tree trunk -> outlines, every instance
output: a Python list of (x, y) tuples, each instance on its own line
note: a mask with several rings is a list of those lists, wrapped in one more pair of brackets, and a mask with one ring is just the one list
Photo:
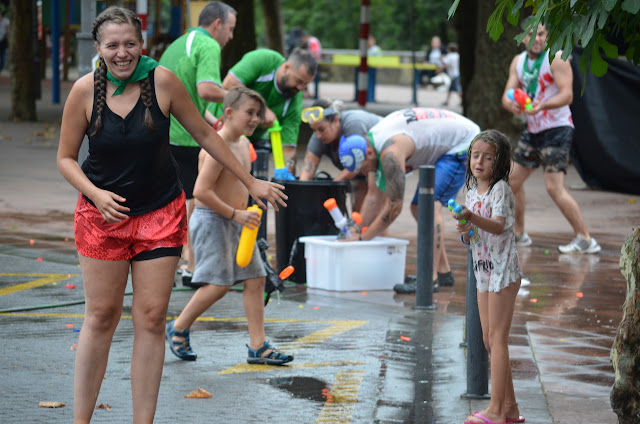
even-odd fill
[(283, 26), (282, 17), (279, 0), (261, 0), (263, 15), (264, 13), (265, 28), (267, 40), (267, 46), (268, 48), (284, 54), (284, 47)]
[(523, 125), (517, 122), (511, 114), (502, 108), (501, 99), (508, 76), (510, 63), (515, 55), (523, 49), (516, 44), (513, 38), (518, 32), (518, 28), (505, 24), (505, 31), (497, 42), (493, 41), (486, 31), (486, 24), (494, 7), (493, 2), (480, 1), (482, 2), (460, 2), (455, 18), (455, 25), (459, 43), (461, 82), (463, 95), (463, 107), (465, 116), (477, 123), (483, 129), (493, 128), (503, 132), (512, 140), (518, 139)]
[(640, 391), (640, 332), (640, 229), (638, 226), (628, 238), (621, 250), (620, 263), (620, 269), (627, 282), (627, 289), (626, 298), (623, 308), (623, 317), (618, 327), (610, 355), (615, 373), (615, 379), (610, 397), (611, 405), (618, 418), (618, 424), (628, 424), (637, 423), (640, 416), (640, 399), (638, 395)]
[(234, 8), (237, 12), (237, 20), (234, 32), (234, 37), (222, 50), (222, 60), (221, 75), (223, 79), (230, 68), (241, 59), (244, 54), (248, 52), (256, 49), (256, 43), (254, 17), (254, 4), (253, 0), (225, 0), (225, 2)]
[(11, 112), (9, 118), (14, 121), (36, 121), (36, 99), (34, 59), (32, 36), (32, 13), (34, 13), (31, 0), (12, 0), (10, 6), (11, 10), (10, 41), (10, 49), (9, 62), (12, 68), (11, 73)]

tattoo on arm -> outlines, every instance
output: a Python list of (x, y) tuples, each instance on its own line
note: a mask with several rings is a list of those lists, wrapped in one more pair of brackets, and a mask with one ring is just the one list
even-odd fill
[[(386, 186), (386, 195), (389, 201), (385, 210), (381, 216), (381, 220), (389, 225), (398, 215), (401, 209), (404, 195), (405, 179), (404, 171), (398, 161), (395, 152), (387, 152), (381, 160), (383, 169), (385, 174)], [(390, 140), (386, 144), (394, 141)]]
[(388, 203), (388, 207), (383, 212), (380, 218), (385, 224), (391, 224), (397, 215), (397, 213), (392, 213), (399, 207), (401, 208), (402, 201), (392, 201)]
[(307, 172), (311, 174), (313, 174), (316, 168), (316, 166), (307, 158), (305, 158), (304, 161), (302, 169), (303, 172)]
[(395, 152), (388, 152), (381, 160), (382, 168), (385, 174), (386, 186), (386, 194), (392, 204), (399, 202), (402, 202), (404, 196), (405, 178), (404, 170), (400, 165)]
[(390, 139), (388, 139), (383, 145), (381, 151), (380, 149), (380, 153), (385, 152), (383, 151), (389, 147), (390, 147), (397, 143), (396, 142), (393, 138)]

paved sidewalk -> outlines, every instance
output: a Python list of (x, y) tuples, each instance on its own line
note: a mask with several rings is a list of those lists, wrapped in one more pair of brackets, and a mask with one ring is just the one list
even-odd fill
[[(485, 408), (486, 401), (460, 399), (466, 388), (465, 350), (459, 347), (464, 330), (466, 249), (459, 244), (450, 221), (445, 220), (446, 244), (457, 284), (434, 295), (435, 312), (415, 311), (415, 296), (398, 296), (389, 291), (364, 293), (330, 292), (291, 286), (280, 301), (267, 306), (268, 332), (276, 343), (297, 353), (293, 368), (223, 374), (243, 360), (246, 328), (242, 321), (241, 296), (233, 292), (197, 326), (197, 348), (203, 357), (194, 364), (180, 363), (167, 352), (157, 422), (307, 422), (321, 422), (328, 404), (326, 390), (340, 387), (338, 375), (357, 375), (359, 393), (346, 422), (363, 423), (461, 423), (470, 412)], [(619, 248), (640, 218), (640, 206), (633, 195), (586, 190), (570, 190), (582, 209), (588, 227), (603, 247), (602, 254), (578, 257), (557, 254), (556, 245), (566, 243), (572, 238), (566, 222), (545, 192), (541, 172), (535, 172), (525, 185), (528, 200), (526, 218), (534, 246), (520, 250), (526, 281), (518, 297), (510, 341), (510, 353), (521, 412), (531, 424), (566, 423), (614, 424), (616, 420), (607, 399), (613, 376), (608, 354), (621, 314), (625, 283), (618, 270)], [(7, 123), (8, 103), (7, 80), (0, 79), (0, 169), (0, 309), (82, 300), (82, 282), (74, 253), (72, 212), (78, 195), (58, 173), (55, 162), (62, 105), (51, 105), (45, 87), (43, 100), (38, 102), (39, 123)], [(0, 386), (7, 395), (0, 404), (10, 422), (70, 422), (74, 334), (63, 328), (66, 321), (80, 327), (83, 306), (59, 308), (50, 314), (43, 310), (0, 317), (0, 335), (11, 341), (20, 333), (25, 350), (18, 359), (9, 348), (0, 352)], [(114, 406), (113, 411), (97, 410), (95, 422), (125, 422), (130, 419), (128, 367), (132, 329), (129, 319), (119, 326), (101, 400)], [(21, 277), (7, 277), (12, 273), (56, 274), (78, 286), (76, 292), (49, 285), (23, 292), (4, 294), (3, 289), (27, 282)], [(406, 274), (416, 274), (416, 224), (406, 207), (389, 231), (394, 237), (409, 239)], [(409, 106), (410, 88), (381, 86), (375, 96), (381, 102), (367, 107), (379, 113)], [(350, 84), (320, 84), (321, 95), (349, 99), (353, 92)], [(327, 338), (305, 344), (299, 341), (331, 325), (340, 320), (346, 327)], [(199, 385), (215, 393), (215, 400), (195, 402), (181, 397)], [(421, 90), (418, 104), (435, 107), (443, 101), (445, 93)], [(180, 290), (171, 297), (170, 314), (178, 314), (191, 294)], [(32, 407), (38, 400), (64, 400), (68, 407), (53, 411)], [(567, 187), (582, 187), (582, 182), (573, 167), (567, 175)], [(406, 198), (412, 197), (418, 180), (415, 172), (407, 180)], [(274, 213), (269, 213), (269, 234), (274, 234)], [(385, 99), (406, 99), (407, 103), (386, 103)], [(124, 314), (131, 303), (127, 297)], [(320, 166), (332, 170), (325, 161)]]

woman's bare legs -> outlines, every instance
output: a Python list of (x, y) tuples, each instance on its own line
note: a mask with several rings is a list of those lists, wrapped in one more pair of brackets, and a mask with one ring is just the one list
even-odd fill
[(113, 335), (121, 317), (124, 294), (130, 265), (129, 261), (107, 261), (90, 258), (79, 255), (83, 278), (85, 297), (85, 317), (80, 334), (76, 353), (74, 383), (74, 424), (89, 423), (92, 417), (107, 365), (109, 353)]
[(174, 273), (179, 259), (176, 255), (149, 260), (131, 262), (133, 288), (132, 315), (134, 331), (134, 338), (131, 369), (131, 378), (133, 409), (133, 424), (149, 424), (153, 423), (162, 373), (165, 351), (165, 340), (164, 336), (168, 306), (174, 279)]
[[(491, 382), (491, 399), (488, 407), (479, 413), (497, 423), (504, 423), (507, 414), (516, 413), (513, 409), (515, 398), (508, 349), (508, 338), (517, 294), (520, 287), (520, 279), (498, 292), (478, 292), (478, 305), (483, 333), (483, 339), (490, 356)], [(469, 416), (466, 421), (471, 422), (484, 423), (480, 418)]]

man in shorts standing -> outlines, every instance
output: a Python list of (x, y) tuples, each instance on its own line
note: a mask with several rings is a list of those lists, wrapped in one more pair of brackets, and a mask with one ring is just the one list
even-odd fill
[[(374, 126), (366, 136), (352, 135), (341, 141), (339, 149), (340, 160), (345, 169), (366, 175), (368, 179), (368, 189), (360, 212), (363, 219), (361, 227), (369, 226), (365, 233), (355, 235), (351, 240), (369, 240), (383, 233), (399, 215), (403, 206), (406, 172), (424, 165), (435, 165), (434, 244), (433, 264), (434, 292), (441, 286), (452, 286), (454, 282), (444, 245), (444, 221), (441, 211), (442, 207), (448, 205), (449, 199), (456, 197), (465, 180), (467, 151), (473, 138), (481, 131), (477, 124), (466, 118), (448, 110), (416, 107), (401, 110), (391, 113)], [(411, 294), (416, 292), (416, 282), (408, 281), (393, 288), (398, 294)], [(418, 220), (418, 188), (410, 206), (413, 217)]]
[[(233, 37), (237, 13), (232, 7), (217, 1), (212, 1), (205, 6), (199, 16), (198, 27), (192, 28), (176, 40), (166, 49), (159, 62), (163, 66), (175, 73), (185, 86), (198, 110), (204, 118), (208, 102), (222, 103), (226, 91), (222, 86), (220, 73), (221, 59), (221, 50)], [(171, 115), (170, 137), (171, 151), (179, 166), (179, 176), (186, 195), (188, 215), (190, 217), (193, 210), (193, 189), (198, 172), (198, 155), (201, 148), (177, 120)], [(183, 257), (187, 262), (186, 268), (183, 272), (183, 284), (189, 285), (195, 268), (195, 263), (190, 241), (184, 247)]]
[[(569, 244), (558, 246), (560, 253), (597, 253), (602, 249), (595, 239), (589, 233), (577, 203), (564, 187), (564, 183), (574, 131), (574, 127), (569, 106), (573, 98), (573, 76), (570, 64), (561, 58), (562, 51), (557, 53), (552, 63), (549, 62), (549, 53), (546, 47), (547, 31), (543, 25), (538, 25), (535, 34), (531, 31), (522, 41), (527, 50), (516, 56), (510, 66), (509, 75), (502, 98), (503, 107), (515, 115), (519, 115), (524, 111), (527, 121), (527, 128), (523, 133), (514, 153), (514, 164), (509, 180), (516, 202), (516, 210), (514, 227), (517, 245), (521, 247), (532, 245), (532, 241), (524, 229), (525, 197), (523, 183), (539, 166), (543, 165), (545, 185), (548, 193), (573, 228), (576, 237)], [(531, 108), (522, 108), (520, 104), (510, 99), (506, 93), (511, 89), (523, 89), (532, 100)], [(532, 45), (528, 46), (532, 36), (535, 37)]]

